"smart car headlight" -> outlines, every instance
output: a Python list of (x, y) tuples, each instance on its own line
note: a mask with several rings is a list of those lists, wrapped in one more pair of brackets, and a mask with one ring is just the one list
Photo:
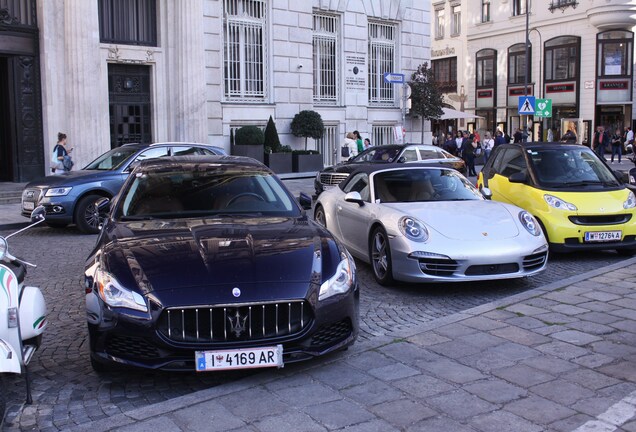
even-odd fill
[(98, 293), (102, 300), (111, 307), (118, 307), (131, 309), (146, 312), (148, 311), (147, 305), (144, 299), (140, 294), (125, 288), (110, 274), (104, 271), (97, 271), (95, 278), (95, 282)]
[(343, 252), (341, 255), (341, 260), (337, 267), (335, 274), (323, 283), (320, 288), (319, 297), (321, 301), (338, 294), (343, 294), (349, 291), (352, 286), (355, 272), (355, 265), (351, 256), (347, 253)]
[(635, 207), (636, 205), (636, 197), (632, 191), (629, 191), (629, 192), (628, 196), (626, 200), (623, 204), (624, 209), (630, 209)]
[(400, 232), (410, 240), (418, 242), (426, 242), (429, 237), (429, 233), (425, 225), (416, 219), (411, 217), (402, 217), (399, 221), (398, 225), (399, 225)]
[(51, 188), (46, 191), (45, 196), (48, 197), (66, 196), (72, 189), (72, 187), (60, 187), (56, 188)]
[(523, 211), (519, 213), (519, 218), (522, 224), (526, 229), (530, 233), (535, 236), (539, 236), (541, 234), (541, 230), (537, 222), (534, 217), (527, 212)]
[(562, 210), (576, 211), (578, 210), (575, 205), (565, 201), (552, 195), (546, 194), (544, 198), (547, 204), (554, 208)]

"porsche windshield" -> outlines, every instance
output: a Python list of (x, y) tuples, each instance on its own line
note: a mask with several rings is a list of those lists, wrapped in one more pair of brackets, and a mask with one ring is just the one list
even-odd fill
[(179, 218), (212, 216), (225, 217), (280, 216), (299, 216), (301, 211), (283, 185), (267, 172), (217, 168), (209, 171), (172, 170), (144, 172), (136, 173), (134, 179), (122, 196), (116, 216), (124, 220), (139, 220), (157, 218)]
[(538, 181), (541, 186), (553, 188), (593, 188), (617, 187), (621, 185), (613, 173), (589, 148), (581, 146), (581, 149), (560, 149), (556, 148), (544, 149), (529, 149), (528, 152)]

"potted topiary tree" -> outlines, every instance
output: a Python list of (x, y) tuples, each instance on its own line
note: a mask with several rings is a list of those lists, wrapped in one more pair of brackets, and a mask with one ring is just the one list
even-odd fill
[(291, 124), (292, 135), (305, 138), (305, 150), (297, 150), (292, 152), (293, 172), (309, 172), (320, 171), (324, 167), (322, 157), (317, 150), (307, 150), (307, 140), (310, 136), (314, 140), (322, 138), (324, 131), (324, 125), (320, 114), (314, 111), (308, 110), (304, 110), (296, 114)]
[(278, 135), (275, 123), (270, 115), (265, 131), (265, 162), (271, 170), (278, 174), (292, 172), (292, 159), (291, 148), (288, 146), (282, 146)]
[(251, 157), (261, 162), (264, 161), (263, 153), (264, 135), (262, 130), (256, 126), (244, 126), (239, 128), (234, 135), (234, 142), (232, 146), (232, 154), (234, 155)]

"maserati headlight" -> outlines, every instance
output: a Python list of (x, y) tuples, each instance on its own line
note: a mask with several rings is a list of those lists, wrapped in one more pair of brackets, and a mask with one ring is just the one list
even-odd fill
[(547, 204), (554, 208), (562, 210), (576, 211), (578, 210), (575, 205), (565, 201), (552, 195), (546, 194), (544, 198)]
[(629, 193), (627, 199), (623, 204), (624, 209), (628, 209), (633, 208), (636, 206), (636, 197), (632, 191), (629, 191)]
[(146, 312), (149, 310), (143, 297), (138, 293), (130, 290), (121, 286), (117, 280), (113, 276), (107, 272), (100, 270), (96, 272), (95, 282), (99, 295), (105, 303), (112, 307), (121, 307)]
[(398, 225), (401, 232), (405, 236), (410, 240), (418, 242), (426, 242), (429, 237), (429, 233), (426, 227), (421, 222), (414, 218), (410, 217), (402, 217), (399, 221)]
[(519, 218), (522, 224), (526, 229), (530, 233), (535, 236), (539, 236), (541, 233), (541, 229), (534, 217), (527, 212), (523, 211), (519, 213)]
[(319, 300), (324, 300), (332, 296), (348, 292), (353, 284), (353, 282), (355, 271), (355, 265), (351, 256), (347, 253), (343, 252), (341, 255), (341, 260), (337, 267), (335, 274), (321, 285), (319, 295)]
[(60, 187), (56, 188), (51, 188), (46, 191), (45, 196), (49, 197), (66, 196), (72, 189), (72, 187)]

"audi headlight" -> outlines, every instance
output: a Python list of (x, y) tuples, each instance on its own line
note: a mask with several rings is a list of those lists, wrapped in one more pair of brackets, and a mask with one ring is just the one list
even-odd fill
[(527, 212), (523, 211), (519, 213), (519, 218), (522, 224), (526, 229), (530, 233), (535, 236), (539, 236), (541, 234), (541, 230), (537, 222), (534, 217)]
[(46, 191), (45, 196), (49, 197), (66, 196), (71, 191), (72, 187), (61, 187), (57, 188), (51, 188)]
[(332, 296), (348, 292), (352, 285), (355, 271), (355, 266), (352, 259), (348, 253), (343, 252), (341, 255), (341, 260), (337, 267), (335, 274), (321, 285), (319, 295), (319, 300), (324, 300)]
[(562, 210), (576, 211), (578, 210), (575, 205), (565, 201), (552, 195), (546, 194), (544, 198), (547, 204), (554, 208)]
[(112, 307), (118, 307), (131, 309), (146, 312), (149, 310), (143, 297), (138, 293), (130, 290), (121, 286), (115, 278), (107, 272), (103, 271), (97, 271), (95, 278), (96, 287), (100, 296), (105, 303)]
[(429, 233), (426, 227), (421, 222), (414, 218), (410, 217), (402, 217), (399, 221), (398, 225), (401, 232), (405, 236), (410, 240), (418, 242), (426, 242), (429, 237)]
[(623, 204), (624, 209), (628, 209), (633, 208), (636, 206), (636, 197), (632, 191), (629, 191), (629, 193), (627, 199)]

